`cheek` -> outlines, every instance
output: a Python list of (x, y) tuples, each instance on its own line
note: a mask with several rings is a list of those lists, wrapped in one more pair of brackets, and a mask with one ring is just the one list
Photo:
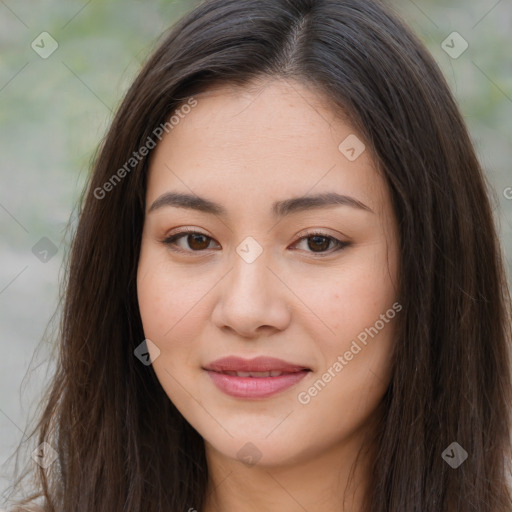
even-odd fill
[(191, 371), (197, 371), (198, 361), (198, 343), (202, 321), (197, 321), (203, 305), (199, 299), (206, 293), (198, 288), (188, 287), (182, 279), (176, 279), (177, 272), (170, 278), (171, 273), (167, 270), (165, 264), (153, 264), (147, 259), (141, 261), (137, 285), (139, 306), (145, 337), (158, 347), (159, 352), (157, 357), (151, 356), (153, 369), (163, 389), (180, 411), (187, 411), (190, 407), (190, 396), (183, 392), (182, 382)]
[[(365, 396), (370, 408), (386, 389), (391, 369), (391, 358), (395, 336), (395, 317), (400, 314), (397, 310), (398, 304), (393, 307), (397, 300), (394, 278), (396, 274), (396, 259), (387, 257), (385, 244), (370, 244), (357, 254), (357, 260), (348, 262), (343, 268), (331, 270), (329, 279), (323, 281), (324, 287), (318, 286), (319, 281), (302, 280), (300, 293), (308, 299), (308, 303), (322, 321), (321, 336), (318, 322), (309, 324), (309, 335), (316, 340), (318, 349), (322, 354), (321, 372), (330, 370), (337, 377), (326, 376), (326, 380), (332, 379), (332, 384), (328, 384), (329, 390), (317, 404), (341, 400), (346, 402), (349, 407), (359, 407), (356, 402), (352, 403), (347, 397)], [(342, 363), (337, 357), (342, 356)]]
[(204, 303), (200, 299), (204, 297), (207, 284), (204, 280), (192, 277), (188, 278), (185, 272), (171, 272), (165, 262), (159, 262), (154, 258), (147, 257), (141, 259), (139, 267), (137, 285), (139, 308), (145, 336), (157, 344), (161, 351), (179, 351), (180, 348), (189, 347), (193, 340), (198, 338), (197, 330), (201, 323), (197, 321), (204, 308)]
[(325, 276), (311, 273), (296, 281), (296, 295), (305, 298), (304, 302), (315, 315), (307, 314), (319, 333), (318, 328), (327, 335), (325, 339), (334, 344), (355, 336), (367, 327), (374, 324), (392, 305), (396, 299), (396, 290), (392, 280), (394, 268), (388, 268), (387, 263), (369, 255), (360, 259), (356, 264), (348, 263), (342, 267), (329, 270)]

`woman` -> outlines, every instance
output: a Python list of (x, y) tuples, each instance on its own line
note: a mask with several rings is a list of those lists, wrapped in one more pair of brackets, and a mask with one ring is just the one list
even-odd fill
[(45, 511), (282, 510), (506, 512), (512, 505), (507, 479), (510, 469), (510, 299), (483, 175), (458, 109), (436, 64), (422, 45), (386, 7), (371, 0), (209, 0), (182, 19), (147, 62), (124, 99), (101, 148), (84, 200), (70, 259), (58, 369), (36, 431), (45, 462), (38, 465), (38, 492)]

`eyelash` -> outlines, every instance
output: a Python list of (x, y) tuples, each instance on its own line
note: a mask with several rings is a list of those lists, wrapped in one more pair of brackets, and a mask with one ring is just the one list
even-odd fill
[[(198, 250), (186, 250), (176, 247), (176, 241), (191, 234), (197, 234), (213, 241), (214, 239), (194, 229), (188, 228), (183, 228), (180, 232), (172, 235), (172, 236), (164, 238), (161, 242), (172, 250), (176, 252), (189, 254), (192, 253), (201, 253), (206, 251), (207, 249), (196, 251)], [(318, 232), (310, 232), (298, 239), (296, 243), (300, 242), (309, 238), (318, 237), (325, 238), (335, 243), (335, 249), (323, 252), (306, 251), (316, 256), (314, 257), (325, 257), (341, 250), (349, 246), (351, 243), (344, 242), (324, 233)]]

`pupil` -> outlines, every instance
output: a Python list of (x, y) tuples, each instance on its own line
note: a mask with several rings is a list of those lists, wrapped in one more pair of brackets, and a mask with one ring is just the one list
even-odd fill
[[(315, 245), (320, 240), (324, 240), (324, 243), (318, 243), (321, 245), (320, 249), (323, 250), (327, 249), (329, 245), (329, 241), (330, 241), (327, 237), (321, 236), (315, 236), (310, 238), (310, 240), (314, 240), (315, 242), (314, 241)], [(311, 249), (315, 249), (314, 248), (311, 243), (308, 243), (308, 247)], [(318, 248), (318, 245), (315, 247)]]
[[(188, 235), (189, 245), (192, 249), (202, 250), (200, 249), (204, 249), (208, 246), (207, 242), (205, 247), (204, 241), (205, 243), (207, 238), (203, 235), (197, 234)], [(195, 246), (194, 244), (196, 244), (198, 239), (200, 239), (203, 238), (203, 245), (199, 240), (199, 247)], [(192, 240), (192, 243), (190, 243), (190, 240)]]

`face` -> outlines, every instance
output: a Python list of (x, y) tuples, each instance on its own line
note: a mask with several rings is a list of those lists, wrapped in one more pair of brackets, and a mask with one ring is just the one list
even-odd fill
[(343, 445), (364, 430), (388, 386), (396, 317), (401, 309), (396, 292), (397, 262), (397, 232), (388, 189), (355, 129), (335, 116), (317, 91), (295, 82), (269, 81), (256, 88), (219, 88), (195, 97), (197, 104), (184, 113), (153, 152), (149, 170), (145, 219), (137, 280), (139, 308), (154, 370), (166, 394), (192, 426), (203, 436), (208, 451), (232, 460), (248, 460), (269, 466), (305, 460)]

